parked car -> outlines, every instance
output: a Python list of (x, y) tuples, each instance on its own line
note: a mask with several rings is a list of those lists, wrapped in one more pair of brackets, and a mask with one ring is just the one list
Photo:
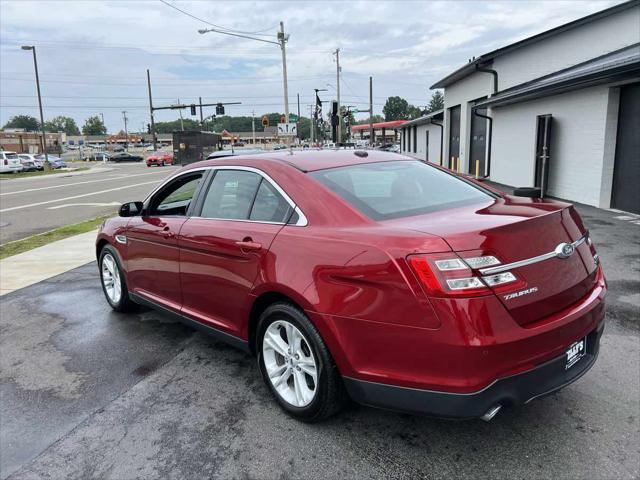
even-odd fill
[(120, 152), (122, 153), (117, 153), (110, 156), (110, 161), (115, 162), (131, 161), (135, 162), (139, 162), (143, 161), (143, 157), (135, 155), (133, 155), (127, 152)]
[(108, 161), (111, 157), (111, 155), (107, 152), (96, 152), (88, 156), (88, 160), (93, 161), (101, 161), (99, 162)]
[(44, 161), (37, 158), (36, 159), (36, 155), (32, 154), (21, 153), (17, 155), (20, 159), (23, 166), (24, 168), (24, 162), (30, 162), (34, 164), (36, 170), (43, 170), (44, 166)]
[(207, 157), (207, 160), (217, 159), (229, 157), (234, 156), (238, 156), (251, 155), (265, 153), (264, 150), (258, 149), (247, 149), (245, 150), (221, 150), (210, 153)]
[(20, 159), (16, 153), (11, 151), (6, 151), (0, 150), (0, 173), (16, 173), (22, 171), (23, 167)]
[(152, 152), (156, 151), (155, 150), (153, 144), (150, 144), (145, 147), (145, 151)]
[(29, 155), (23, 154), (18, 154), (18, 157), (22, 166), (22, 171), (27, 172), (37, 171), (38, 167), (34, 161)]
[(158, 166), (173, 165), (173, 154), (168, 152), (159, 152), (149, 156), (146, 161), (147, 166), (150, 167), (154, 165)]
[(114, 146), (113, 147), (113, 152), (124, 152), (125, 150), (124, 146), (120, 145), (116, 145)]
[[(275, 153), (194, 163), (176, 172), (141, 202), (125, 203), (118, 216), (102, 224), (96, 243), (102, 286), (107, 301), (115, 311), (128, 311), (137, 303), (155, 307), (254, 354), (266, 385), (282, 408), (294, 417), (316, 422), (340, 410), (348, 396), (365, 405), (446, 417), (491, 419), (504, 405), (520, 405), (564, 387), (581, 377), (596, 362), (604, 321), (605, 280), (596, 250), (574, 206), (560, 201), (506, 195), (439, 167), (404, 156), (375, 151), (328, 150)], [(517, 193), (534, 197), (537, 190), (525, 189)]]
[[(66, 168), (67, 166), (66, 162), (61, 158), (57, 156), (49, 154), (47, 157), (51, 168), (54, 169)], [(45, 160), (45, 154), (38, 154), (35, 158), (43, 162), (43, 167)]]

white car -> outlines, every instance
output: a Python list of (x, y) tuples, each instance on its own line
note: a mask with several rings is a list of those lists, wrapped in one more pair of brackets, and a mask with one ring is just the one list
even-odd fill
[(23, 167), (20, 159), (17, 153), (8, 151), (0, 151), (0, 173), (7, 173), (9, 172), (13, 173), (22, 171)]
[(19, 153), (18, 156), (23, 164), (26, 162), (32, 162), (38, 170), (43, 170), (44, 168), (44, 161), (40, 159), (36, 158), (35, 154)]

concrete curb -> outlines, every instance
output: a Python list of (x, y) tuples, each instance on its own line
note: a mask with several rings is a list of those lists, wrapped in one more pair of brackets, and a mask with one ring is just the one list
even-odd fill
[(95, 241), (97, 234), (97, 229), (92, 231), (66, 238), (35, 249), (0, 260), (0, 297), (11, 292), (34, 284), (78, 267), (95, 260)]

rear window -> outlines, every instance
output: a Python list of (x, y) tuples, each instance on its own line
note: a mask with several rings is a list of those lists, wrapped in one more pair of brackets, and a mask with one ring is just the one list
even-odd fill
[(5, 157), (8, 159), (17, 159), (19, 158), (17, 154), (15, 153), (5, 153)]
[(315, 171), (309, 174), (373, 220), (383, 220), (428, 213), (491, 200), (492, 196), (484, 191), (434, 167), (418, 161), (394, 161), (356, 165)]

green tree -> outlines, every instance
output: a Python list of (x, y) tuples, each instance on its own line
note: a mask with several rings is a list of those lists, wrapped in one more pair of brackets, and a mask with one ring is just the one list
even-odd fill
[(410, 111), (410, 106), (408, 102), (404, 99), (398, 96), (393, 96), (388, 98), (383, 108), (384, 117), (386, 121), (397, 120), (401, 120), (408, 119)]
[(36, 118), (32, 116), (28, 115), (17, 115), (10, 118), (3, 128), (19, 128), (24, 129), (27, 131), (36, 131), (40, 129), (40, 124)]
[[(385, 121), (384, 117), (378, 114), (374, 114), (372, 118), (372, 123), (379, 123)], [(355, 124), (370, 124), (370, 120), (368, 116), (366, 119), (362, 120), (358, 120)]]
[(440, 110), (444, 109), (444, 96), (441, 91), (437, 90), (432, 94), (431, 99), (427, 107), (427, 113), (429, 113)]
[(58, 116), (45, 122), (45, 130), (51, 132), (63, 132), (69, 135), (79, 135), (80, 131), (74, 119), (70, 117), (62, 116)]
[(85, 135), (106, 135), (107, 131), (106, 127), (99, 116), (91, 116), (85, 120), (85, 122), (82, 128), (82, 133)]
[(421, 109), (418, 107), (411, 105), (409, 105), (408, 112), (408, 119), (411, 120), (421, 117), (423, 113)]

